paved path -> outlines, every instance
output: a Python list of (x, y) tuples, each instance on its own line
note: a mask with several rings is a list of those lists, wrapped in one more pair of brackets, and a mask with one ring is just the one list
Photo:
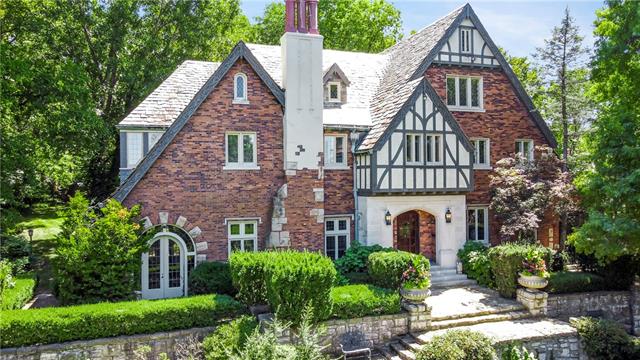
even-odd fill
[(507, 299), (500, 297), (496, 291), (478, 286), (472, 286), (468, 287), (437, 289), (432, 290), (432, 295), (427, 299), (427, 303), (432, 307), (432, 319), (456, 318), (522, 309), (523, 305), (513, 299)]

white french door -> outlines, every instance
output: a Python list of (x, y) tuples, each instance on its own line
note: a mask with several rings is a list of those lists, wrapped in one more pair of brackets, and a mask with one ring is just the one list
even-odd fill
[(183, 245), (171, 236), (157, 236), (151, 245), (148, 253), (143, 254), (142, 275), (142, 298), (147, 299), (154, 299), (176, 297), (184, 296), (186, 263), (185, 249)]

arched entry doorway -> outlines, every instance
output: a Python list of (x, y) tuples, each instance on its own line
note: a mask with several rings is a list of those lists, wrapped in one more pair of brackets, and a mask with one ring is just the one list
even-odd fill
[(149, 242), (149, 252), (142, 254), (141, 285), (142, 299), (158, 299), (184, 296), (188, 294), (187, 286), (189, 273), (195, 265), (195, 246), (188, 234), (181, 229), (170, 229), (166, 227), (153, 229), (154, 235)]
[(435, 217), (431, 214), (421, 210), (411, 210), (398, 215), (394, 220), (393, 226), (394, 238), (394, 247), (399, 250), (421, 254), (435, 262), (436, 256), (436, 238)]

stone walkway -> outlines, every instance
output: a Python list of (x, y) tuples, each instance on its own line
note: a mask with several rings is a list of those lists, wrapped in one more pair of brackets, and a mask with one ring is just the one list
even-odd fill
[(469, 287), (434, 289), (431, 296), (427, 299), (427, 304), (432, 307), (432, 320), (451, 319), (510, 311), (523, 310), (523, 305), (513, 299), (507, 299), (500, 297), (496, 291), (478, 286), (471, 286)]

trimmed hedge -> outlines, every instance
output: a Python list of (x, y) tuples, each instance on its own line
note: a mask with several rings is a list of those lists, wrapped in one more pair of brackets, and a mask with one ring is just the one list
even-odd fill
[(549, 283), (545, 290), (546, 292), (555, 294), (568, 293), (585, 292), (606, 290), (607, 286), (604, 278), (598, 275), (588, 273), (572, 272), (558, 272), (556, 273), (552, 273), (549, 279)]
[(245, 344), (246, 340), (253, 332), (258, 325), (255, 317), (246, 315), (220, 326), (216, 328), (214, 332), (207, 336), (204, 340), (202, 344), (206, 360), (227, 360), (230, 353), (236, 353)]
[(416, 360), (492, 360), (497, 356), (489, 338), (481, 333), (468, 330), (450, 330), (442, 335), (435, 336), (421, 348), (416, 357)]
[(189, 291), (191, 295), (208, 294), (222, 294), (235, 295), (237, 290), (233, 287), (229, 264), (224, 262), (211, 261), (213, 262), (204, 262), (197, 265), (193, 270), (189, 276)]
[(13, 278), (14, 284), (13, 288), (5, 289), (0, 298), (0, 310), (5, 310), (20, 309), (32, 298), (36, 284), (36, 277), (34, 273), (26, 273), (18, 275)]
[(509, 243), (491, 248), (488, 253), (496, 288), (502, 296), (510, 298), (515, 298), (516, 290), (518, 286), (517, 279), (520, 273), (523, 269), (523, 263), (528, 252), (532, 250), (542, 252), (547, 266), (550, 264), (551, 256), (554, 254), (552, 250), (539, 245), (512, 243)]
[(383, 252), (396, 251), (392, 248), (385, 248), (379, 245), (366, 246), (357, 244), (350, 247), (343, 256), (335, 261), (335, 265), (338, 272), (343, 275), (348, 277), (347, 274), (352, 273), (367, 273), (367, 268), (368, 258), (371, 253), (385, 251)]
[(236, 316), (245, 310), (244, 305), (225, 295), (203, 295), (199, 296), (152, 301), (148, 300), (84, 305), (23, 310), (15, 310), (3, 311), (0, 317), (0, 333), (4, 335), (0, 339), (1, 347), (13, 347), (40, 344), (56, 343), (75, 340), (85, 340), (98, 338), (149, 333), (215, 325), (219, 320)]
[(238, 297), (250, 304), (255, 304), (264, 299), (276, 312), (281, 319), (289, 320), (298, 325), (302, 318), (302, 309), (306, 306), (311, 306), (314, 310), (314, 320), (324, 319), (330, 316), (332, 304), (330, 294), (337, 273), (331, 259), (319, 253), (288, 251), (240, 252), (233, 253), (230, 260), (233, 283), (239, 291)]
[(392, 252), (375, 252), (369, 255), (368, 262), (368, 271), (373, 283), (378, 286), (391, 289), (396, 289), (400, 287), (402, 282), (402, 274), (411, 265), (413, 257), (419, 257), (425, 260), (428, 266), (428, 260), (421, 255), (402, 251), (396, 251)]
[(640, 358), (640, 344), (625, 332), (624, 328), (619, 324), (609, 320), (584, 317), (573, 320), (571, 323), (576, 328), (584, 346), (584, 350), (591, 359), (606, 359), (617, 360), (636, 359)]
[(333, 303), (332, 317), (342, 319), (358, 318), (366, 316), (394, 314), (401, 312), (400, 299), (399, 292), (370, 285), (348, 285), (346, 286), (336, 287), (331, 290), (331, 296)]

